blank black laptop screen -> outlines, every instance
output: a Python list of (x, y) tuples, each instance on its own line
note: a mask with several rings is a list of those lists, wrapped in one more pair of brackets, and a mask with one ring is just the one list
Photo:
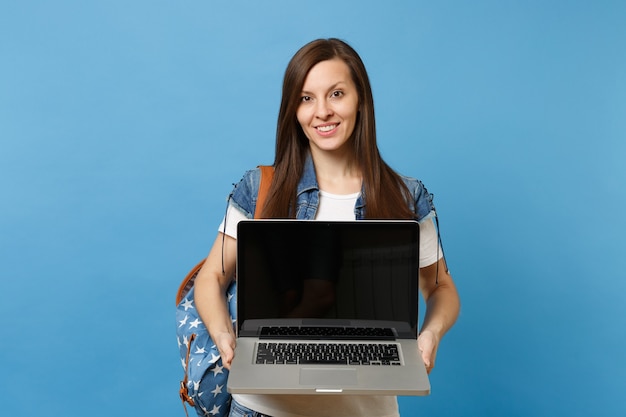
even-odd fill
[(401, 321), (407, 323), (417, 333), (418, 309), (418, 272), (419, 224), (413, 221), (363, 221), (341, 222), (280, 220), (260, 221), (239, 222), (237, 245), (238, 325), (249, 319), (293, 318), (371, 320)]

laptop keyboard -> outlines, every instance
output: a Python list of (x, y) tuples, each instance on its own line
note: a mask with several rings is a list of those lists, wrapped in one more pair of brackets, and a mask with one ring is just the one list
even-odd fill
[(391, 328), (346, 327), (327, 326), (268, 326), (262, 327), (259, 337), (264, 338), (278, 339), (282, 338), (291, 339), (295, 337), (301, 339), (346, 340), (395, 340), (395, 335)]
[(304, 343), (258, 342), (257, 348), (256, 364), (320, 364), (343, 365), (401, 365), (397, 344), (377, 343)]

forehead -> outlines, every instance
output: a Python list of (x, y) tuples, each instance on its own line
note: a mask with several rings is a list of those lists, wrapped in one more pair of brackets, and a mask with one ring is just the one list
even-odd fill
[(349, 85), (353, 85), (350, 69), (344, 61), (336, 57), (335, 59), (322, 61), (313, 66), (307, 75), (304, 82), (303, 89), (304, 90), (326, 89), (339, 83), (344, 83)]

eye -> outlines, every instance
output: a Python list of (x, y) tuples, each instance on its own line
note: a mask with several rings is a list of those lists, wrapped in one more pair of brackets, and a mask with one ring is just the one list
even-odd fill
[(309, 102), (313, 99), (309, 96), (302, 96), (301, 98), (301, 102), (306, 103), (304, 102)]
[(336, 90), (331, 93), (331, 97), (334, 98), (338, 98), (343, 96), (344, 94), (344, 92), (340, 90)]

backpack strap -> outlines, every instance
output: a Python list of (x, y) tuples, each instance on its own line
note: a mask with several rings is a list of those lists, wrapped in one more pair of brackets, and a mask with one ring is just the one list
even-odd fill
[[(273, 166), (259, 166), (261, 173), (261, 175), (254, 217), (256, 219), (260, 218), (262, 213), (262, 209), (265, 203), (270, 186), (273, 178), (274, 170)], [(190, 271), (180, 285), (176, 297), (176, 304), (177, 306), (190, 290), (194, 283), (195, 279), (204, 263), (205, 259), (203, 259), (196, 265)]]
[(274, 173), (274, 166), (259, 166), (261, 172), (261, 176), (257, 199), (254, 216), (255, 219), (260, 219), (262, 214)]
[(191, 345), (195, 338), (196, 334), (192, 333), (188, 341), (188, 346), (186, 355), (185, 368), (185, 374), (184, 378), (180, 383), (179, 395), (182, 401), (186, 416), (189, 417), (186, 406), (185, 402), (187, 402), (190, 406), (195, 407), (195, 403), (192, 397), (188, 393), (187, 384), (188, 386), (188, 371), (189, 361), (191, 350)]

